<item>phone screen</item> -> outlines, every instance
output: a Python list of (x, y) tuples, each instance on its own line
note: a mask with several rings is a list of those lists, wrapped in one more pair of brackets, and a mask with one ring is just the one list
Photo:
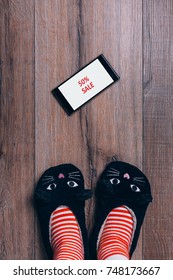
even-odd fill
[(119, 79), (119, 77), (115, 71), (112, 68), (103, 55), (101, 55), (94, 60), (60, 85), (52, 91), (55, 96), (60, 102), (69, 115), (72, 113), (88, 101), (95, 96), (104, 89)]

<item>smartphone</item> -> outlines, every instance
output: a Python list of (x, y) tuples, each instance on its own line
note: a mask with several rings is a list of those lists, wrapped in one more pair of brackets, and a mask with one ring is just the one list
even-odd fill
[(73, 75), (54, 89), (52, 91), (53, 94), (66, 111), (68, 115), (70, 115), (94, 97), (99, 93), (112, 84), (120, 79), (118, 75), (106, 59), (102, 53), (96, 58)]

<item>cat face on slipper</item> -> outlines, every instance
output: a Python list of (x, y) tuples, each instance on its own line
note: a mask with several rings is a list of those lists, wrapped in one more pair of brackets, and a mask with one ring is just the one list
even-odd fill
[(84, 190), (84, 181), (83, 176), (80, 170), (75, 166), (71, 164), (63, 164), (53, 167), (49, 168), (41, 177), (38, 183), (35, 193), (35, 199), (43, 203), (48, 203), (57, 202), (57, 199), (67, 199), (65, 200), (71, 199), (75, 199), (82, 200), (86, 199), (87, 194), (89, 194), (87, 190)]
[(99, 180), (97, 190), (101, 193), (106, 197), (115, 196), (120, 199), (124, 199), (127, 201), (133, 201), (139, 204), (146, 204), (153, 200), (152, 199), (149, 182), (145, 175), (136, 167), (131, 165), (127, 163), (116, 161), (118, 162), (113, 162), (109, 164), (102, 174)]

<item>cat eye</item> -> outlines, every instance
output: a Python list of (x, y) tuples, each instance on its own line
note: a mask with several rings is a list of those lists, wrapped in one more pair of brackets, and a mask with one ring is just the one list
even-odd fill
[(136, 192), (140, 192), (141, 190), (140, 191), (139, 187), (136, 187), (138, 186), (131, 184), (133, 185), (130, 185), (132, 191)]
[(47, 190), (54, 190), (55, 189), (57, 185), (54, 183), (50, 184), (47, 188)]
[(69, 181), (68, 180), (67, 184), (70, 185), (68, 186), (73, 188), (78, 186), (79, 185), (75, 182), (73, 181)]
[(111, 184), (118, 185), (120, 182), (120, 180), (116, 178), (112, 178), (114, 179), (110, 179)]

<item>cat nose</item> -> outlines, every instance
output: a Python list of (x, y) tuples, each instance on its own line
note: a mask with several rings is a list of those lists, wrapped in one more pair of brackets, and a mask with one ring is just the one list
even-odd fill
[(60, 173), (58, 176), (59, 179), (63, 178), (64, 180), (65, 177), (63, 173)]
[(128, 179), (130, 179), (130, 175), (127, 173), (126, 172), (123, 176), (123, 178)]

